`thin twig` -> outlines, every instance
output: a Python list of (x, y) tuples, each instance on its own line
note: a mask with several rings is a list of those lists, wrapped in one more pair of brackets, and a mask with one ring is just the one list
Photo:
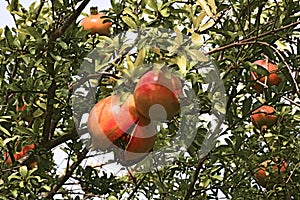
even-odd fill
[(45, 3), (45, 0), (40, 0), (40, 4), (37, 12), (34, 18), (32, 26), (33, 27), (36, 23), (40, 14)]
[(132, 199), (134, 195), (137, 191), (141, 184), (142, 184), (146, 177), (146, 175), (143, 176), (143, 177), (138, 183), (134, 189), (129, 196), (128, 199)]
[(284, 99), (288, 101), (292, 104), (300, 108), (300, 104), (284, 96), (283, 97)]
[(86, 76), (83, 77), (77, 81), (73, 83), (69, 86), (69, 91), (74, 90), (72, 89), (76, 88), (81, 85), (87, 81), (91, 79), (105, 77), (112, 77), (116, 79), (120, 79), (121, 78), (113, 74), (104, 72), (102, 73), (90, 74)]
[(253, 37), (244, 39), (240, 41), (236, 42), (223, 46), (214, 49), (205, 53), (207, 55), (208, 55), (230, 48), (237, 46), (244, 45), (246, 42), (255, 41), (259, 38), (266, 36), (270, 34), (274, 34), (275, 33), (297, 25), (300, 24), (300, 21), (296, 21), (296, 22), (290, 24), (279, 28), (277, 29), (272, 30), (258, 35)]

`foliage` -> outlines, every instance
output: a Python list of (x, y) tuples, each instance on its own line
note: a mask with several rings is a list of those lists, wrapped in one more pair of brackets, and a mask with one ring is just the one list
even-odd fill
[[(212, 58), (219, 71), (224, 84), (227, 101), (224, 127), (214, 148), (206, 155), (199, 154), (207, 131), (205, 124), (197, 127), (197, 134), (187, 153), (181, 156), (169, 166), (146, 173), (140, 173), (129, 171), (125, 176), (115, 176), (104, 170), (106, 163), (88, 164), (84, 162), (90, 156), (84, 142), (79, 139), (76, 126), (83, 114), (73, 116), (73, 112), (77, 105), (92, 107), (83, 98), (74, 104), (74, 90), (82, 84), (85, 73), (93, 74), (96, 70), (94, 65), (90, 65), (89, 71), (80, 71), (80, 67), (87, 55), (96, 47), (108, 52), (113, 50), (116, 44), (112, 37), (91, 35), (80, 26), (77, 19), (89, 0), (57, 0), (34, 2), (28, 9), (22, 6), (18, 0), (6, 0), (8, 5), (7, 9), (15, 20), (15, 27), (0, 27), (0, 140), (1, 156), (7, 150), (10, 156), (21, 150), (22, 146), (34, 143), (38, 146), (29, 152), (28, 156), (9, 165), (5, 165), (2, 158), (0, 169), (0, 199), (43, 199), (47, 198), (80, 199), (92, 199), (96, 197), (103, 199), (215, 199), (221, 196), (230, 199), (298, 199), (300, 191), (300, 86), (299, 67), (300, 37), (299, 33), (300, 15), (300, 0), (271, 1), (239, 0), (222, 1), (208, 0), (127, 0), (119, 1), (111, 0), (111, 8), (103, 12), (112, 19), (112, 36), (138, 28), (153, 27), (174, 30), (187, 37), (206, 51), (205, 55)], [(143, 44), (149, 41), (139, 41), (137, 52), (127, 55), (127, 50), (111, 64), (107, 66), (109, 59), (107, 52), (97, 67), (106, 71), (101, 76), (101, 81), (95, 84), (97, 100), (109, 95), (115, 85), (120, 84), (117, 80), (128, 75), (135, 76), (130, 67), (157, 61), (167, 61), (179, 75), (190, 83), (197, 97), (199, 113), (210, 113), (212, 97), (204, 89), (204, 78), (191, 66), (183, 64), (183, 60), (162, 49), (145, 50)], [(258, 164), (265, 160), (276, 157), (289, 162), (288, 171), (285, 183), (278, 184), (268, 190), (258, 185), (254, 177)], [(267, 74), (265, 70), (253, 64), (254, 60), (266, 58), (278, 64), (279, 72), (282, 82), (277, 86), (268, 87), (261, 95), (251, 87), (256, 81), (250, 81), (251, 70), (261, 74)], [(251, 122), (250, 116), (252, 111), (262, 104), (272, 105), (276, 110), (277, 123), (266, 131), (257, 130)], [(155, 149), (169, 145), (174, 133), (179, 127), (178, 123), (182, 120), (180, 116), (161, 126)], [(54, 161), (53, 150), (58, 147), (67, 155), (65, 170), (63, 176), (57, 173), (59, 164)], [(38, 168), (29, 168), (30, 160), (37, 160)], [(17, 111), (15, 106), (21, 107), (24, 103), (27, 105), (24, 111)], [(78, 186), (80, 190), (73, 189), (72, 186)], [(193, 56), (191, 50), (189, 56)]]

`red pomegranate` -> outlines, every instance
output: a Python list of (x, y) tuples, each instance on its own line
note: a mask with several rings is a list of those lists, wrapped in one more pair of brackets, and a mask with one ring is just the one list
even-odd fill
[[(22, 147), (21, 151), (14, 154), (13, 156), (15, 161), (19, 160), (24, 157), (27, 153), (29, 151), (35, 148), (35, 144), (29, 144), (31, 145), (26, 145)], [(5, 164), (10, 165), (8, 164), (12, 164), (12, 160), (7, 151), (5, 151), (4, 154), (4, 158)], [(32, 162), (31, 163), (30, 161), (29, 166), (32, 168), (37, 166), (37, 162), (35, 161)]]
[(271, 128), (276, 122), (277, 118), (276, 114), (275, 116), (276, 111), (272, 106), (264, 105), (263, 105), (252, 112), (251, 118), (252, 122), (255, 126), (261, 130), (264, 129)]

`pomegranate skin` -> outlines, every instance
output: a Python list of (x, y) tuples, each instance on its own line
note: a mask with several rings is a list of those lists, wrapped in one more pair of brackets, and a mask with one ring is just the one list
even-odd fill
[(161, 70), (156, 73), (150, 71), (144, 74), (139, 81), (136, 86), (134, 93), (134, 98), (137, 111), (145, 117), (152, 120), (156, 120), (160, 121), (172, 119), (175, 115), (179, 113), (180, 105), (178, 97), (182, 94), (182, 86), (180, 80), (176, 76), (172, 75), (169, 79), (165, 76)]
[(269, 75), (267, 76), (260, 76), (255, 72), (251, 72), (250, 80), (252, 81), (256, 80), (257, 82), (252, 86), (257, 92), (262, 93), (264, 89), (265, 85), (273, 86), (274, 85), (278, 86), (281, 81), (281, 79), (277, 74), (278, 70), (278, 66), (269, 61), (265, 60), (258, 60), (253, 63), (255, 64), (265, 68), (269, 73)]

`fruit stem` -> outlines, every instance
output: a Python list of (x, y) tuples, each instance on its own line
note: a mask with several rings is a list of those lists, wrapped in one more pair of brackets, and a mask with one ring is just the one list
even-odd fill
[(93, 15), (97, 15), (98, 13), (98, 7), (97, 6), (95, 7), (90, 7), (90, 14)]

